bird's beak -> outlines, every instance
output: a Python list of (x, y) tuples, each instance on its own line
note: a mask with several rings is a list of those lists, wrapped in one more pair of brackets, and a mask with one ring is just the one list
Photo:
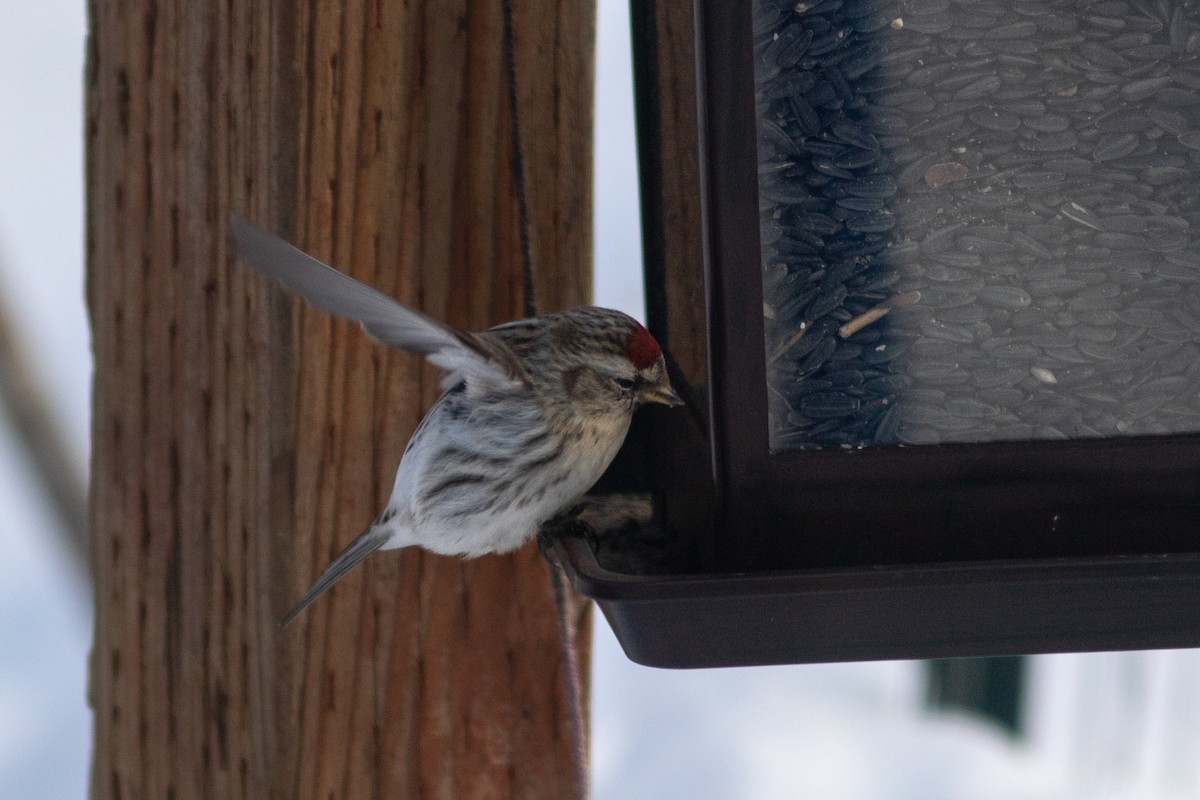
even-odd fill
[(682, 400), (668, 383), (664, 381), (662, 384), (645, 389), (641, 395), (641, 401), (648, 403), (658, 403), (673, 407), (680, 406), (684, 404)]

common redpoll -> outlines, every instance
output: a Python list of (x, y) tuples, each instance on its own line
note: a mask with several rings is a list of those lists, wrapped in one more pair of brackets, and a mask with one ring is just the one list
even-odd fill
[(476, 334), (447, 327), (303, 253), (275, 236), (235, 216), (231, 226), (237, 253), (253, 266), (319, 308), (360, 322), (368, 334), (381, 343), (423, 353), (445, 372), (442, 395), (414, 432), (400, 461), (390, 499), (382, 513), (333, 560), (285, 619), (285, 624), (373, 551), (415, 545), (437, 553), (471, 557), (514, 550), (534, 535), (541, 525), (588, 490), (612, 461), (625, 437), (635, 408), (646, 402), (680, 405), (681, 401), (670, 385), (660, 347), (643, 325), (617, 310), (583, 307), (502, 324)]

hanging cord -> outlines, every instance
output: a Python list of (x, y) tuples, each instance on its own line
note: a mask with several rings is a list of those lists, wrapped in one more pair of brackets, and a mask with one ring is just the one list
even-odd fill
[(530, 226), (528, 209), (523, 152), (519, 123), (512, 10), (512, 0), (503, 0), (503, 45), (507, 76), (507, 94), (510, 118), (510, 133), (511, 171), (513, 175), (518, 209), (519, 234), (523, 271), (524, 312), (527, 318), (537, 315), (537, 308), (533, 278)]
[[(576, 642), (576, 628), (572, 620), (569, 587), (565, 572), (554, 562), (547, 550), (543, 549), (553, 586), (570, 730), (579, 799), (587, 800), (590, 788), (584, 707)], [(525, 317), (537, 315), (523, 152), (519, 124), (513, 25), (512, 0), (502, 0), (504, 57), (507, 74), (507, 89), (510, 123), (511, 171), (513, 175), (518, 209), (519, 235), (522, 263), (524, 304)]]

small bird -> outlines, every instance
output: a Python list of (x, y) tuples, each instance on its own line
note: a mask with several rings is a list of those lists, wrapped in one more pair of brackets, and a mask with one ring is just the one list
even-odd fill
[(246, 262), (317, 307), (358, 322), (379, 343), (421, 353), (446, 372), (441, 384), (444, 393), (416, 428), (400, 460), (390, 498), (383, 512), (332, 561), (283, 621), (285, 625), (373, 551), (416, 545), (436, 553), (471, 557), (514, 550), (532, 537), (543, 523), (584, 494), (610, 464), (626, 436), (635, 408), (644, 403), (683, 404), (671, 386), (659, 344), (639, 322), (618, 311), (595, 307), (581, 307), (506, 323), (475, 334), (447, 326), (328, 266), (239, 217), (232, 218), (231, 233), (237, 252)]

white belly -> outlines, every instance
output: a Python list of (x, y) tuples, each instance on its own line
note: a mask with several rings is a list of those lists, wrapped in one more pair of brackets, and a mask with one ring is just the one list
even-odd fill
[[(628, 418), (611, 420), (607, 428), (582, 428), (559, 446), (558, 440), (540, 439), (528, 447), (514, 446), (530, 439), (527, 432), (535, 426), (515, 427), (527, 433), (499, 430), (495, 424), (447, 426), (429, 418), (418, 431), (402, 459), (389, 503), (391, 535), (384, 548), (416, 545), (437, 553), (472, 557), (491, 552), (508, 552), (522, 545), (537, 532), (539, 526), (585, 493), (597, 480), (615, 456), (628, 428)], [(486, 464), (462, 466), (464, 452), (487, 454)], [(449, 414), (446, 403), (440, 401), (430, 412), (430, 417)], [(537, 463), (553, 456), (550, 464)]]

